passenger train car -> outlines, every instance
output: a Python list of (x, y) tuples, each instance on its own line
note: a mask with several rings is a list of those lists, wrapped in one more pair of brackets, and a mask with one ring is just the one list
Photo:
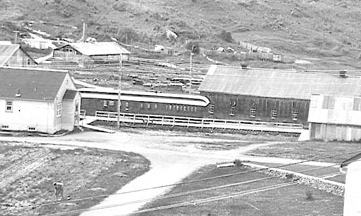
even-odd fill
[[(208, 108), (210, 101), (206, 97), (198, 95), (174, 94), (143, 92), (125, 91), (121, 91), (120, 98), (120, 112), (127, 113), (174, 116), (197, 117), (202, 118), (208, 116)], [(81, 94), (81, 109), (86, 111), (86, 115), (95, 115), (95, 111), (100, 111), (117, 112), (118, 96), (118, 90), (107, 88), (84, 88), (78, 90)]]

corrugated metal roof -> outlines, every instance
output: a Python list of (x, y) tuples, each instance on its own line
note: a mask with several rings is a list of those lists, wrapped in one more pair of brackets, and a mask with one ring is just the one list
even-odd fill
[[(54, 100), (67, 74), (65, 71), (28, 69), (12, 68), (0, 68), (0, 98), (6, 98), (19, 100), (23, 99), (34, 100)], [(17, 96), (17, 94), (21, 94)]]
[(342, 78), (338, 76), (325, 73), (315, 72), (296, 72), (295, 70), (261, 69), (243, 69), (239, 67), (212, 65), (209, 70), (206, 77), (200, 86), (199, 90), (202, 92), (214, 92), (241, 95), (246, 95), (263, 97), (284, 98), (306, 99), (309, 100), (312, 94), (345, 95), (361, 95), (361, 79), (357, 77), (352, 77)]
[(0, 66), (3, 66), (9, 59), (20, 47), (20, 45), (18, 44), (12, 44), (8, 45), (4, 44), (6, 45), (0, 45)]
[[(64, 46), (70, 46), (84, 55), (90, 56), (99, 55), (112, 55), (129, 54), (130, 52), (121, 46), (117, 43), (113, 42), (82, 42), (78, 43), (68, 43), (70, 44)], [(59, 49), (63, 47), (60, 47), (56, 49)]]

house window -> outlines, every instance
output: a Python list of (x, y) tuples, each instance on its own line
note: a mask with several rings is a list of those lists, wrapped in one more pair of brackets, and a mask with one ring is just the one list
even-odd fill
[(214, 112), (214, 104), (211, 104), (209, 107), (208, 112), (211, 114), (215, 113)]
[(250, 110), (250, 117), (255, 118), (256, 116), (256, 107), (252, 107)]
[(60, 117), (62, 114), (62, 104), (60, 101), (58, 104), (57, 102), (56, 113), (56, 117)]
[(292, 112), (292, 119), (293, 121), (297, 121), (298, 119), (298, 115), (299, 111), (297, 109), (293, 109)]
[(277, 116), (277, 110), (276, 109), (272, 109), (271, 112), (271, 119), (275, 119)]
[(6, 112), (12, 112), (13, 110), (13, 102), (11, 101), (6, 101)]

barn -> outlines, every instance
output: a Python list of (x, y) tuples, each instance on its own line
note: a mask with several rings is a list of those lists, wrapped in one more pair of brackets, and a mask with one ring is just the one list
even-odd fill
[(326, 94), (335, 95), (341, 92), (361, 92), (359, 85), (360, 79), (356, 78), (348, 77), (343, 74), (339, 75), (317, 72), (298, 72), (294, 70), (266, 69), (258, 69), (226, 66), (212, 65), (208, 71), (206, 77), (199, 88), (201, 95), (208, 97), (210, 99), (209, 116), (213, 118), (230, 119), (237, 119), (259, 121), (291, 123), (298, 123), (303, 124), (305, 128), (308, 128), (308, 118), (311, 96), (313, 94)]
[(323, 95), (318, 94), (311, 97), (311, 104), (309, 113), (310, 135), (310, 139), (331, 141), (335, 140), (342, 141), (357, 141), (361, 140), (361, 102), (360, 87), (354, 89), (350, 89), (356, 96), (345, 96)]
[(31, 67), (37, 65), (37, 64), (33, 58), (29, 55), (21, 48), (19, 44), (0, 44), (0, 67)]
[(72, 79), (67, 71), (52, 70), (46, 69), (14, 68), (0, 68), (0, 130), (5, 131), (26, 131), (47, 133), (52, 134), (58, 131), (63, 130), (72, 131), (79, 121), (80, 99), (80, 95), (76, 89)]
[(89, 66), (95, 64), (99, 64), (114, 63), (119, 64), (120, 61), (123, 60), (125, 61), (129, 59), (130, 52), (115, 42), (81, 42), (77, 43), (70, 43), (60, 47), (54, 49), (53, 56), (56, 60), (67, 62), (74, 62), (82, 66)]

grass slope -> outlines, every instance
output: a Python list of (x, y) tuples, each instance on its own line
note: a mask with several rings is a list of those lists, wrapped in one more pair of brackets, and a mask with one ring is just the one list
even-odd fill
[[(53, 37), (59, 36), (79, 39), (81, 35), (82, 22), (86, 21), (88, 25), (88, 35), (103, 40), (108, 36), (112, 36), (124, 42), (140, 42), (146, 45), (159, 43), (171, 45), (171, 43), (166, 41), (164, 34), (166, 28), (173, 30), (179, 34), (180, 38), (175, 45), (182, 46), (187, 39), (196, 40), (206, 49), (221, 46), (237, 46), (233, 43), (227, 43), (218, 37), (222, 30), (231, 32), (235, 41), (243, 41), (270, 48), (276, 52), (295, 58), (310, 60), (314, 64), (308, 65), (291, 65), (297, 68), (329, 69), (360, 68), (360, 36), (361, 31), (359, 19), (361, 11), (361, 2), (353, 0), (270, 0), (266, 1), (258, 0), (189, 0), (183, 1), (167, 0), (48, 0), (20, 0), (16, 1), (0, 1), (0, 38), (5, 39), (13, 38), (13, 30), (18, 29), (24, 31), (24, 23), (34, 21), (31, 27), (51, 33)], [(258, 62), (249, 62), (255, 66), (263, 65)], [(264, 65), (271, 67), (270, 63)]]

